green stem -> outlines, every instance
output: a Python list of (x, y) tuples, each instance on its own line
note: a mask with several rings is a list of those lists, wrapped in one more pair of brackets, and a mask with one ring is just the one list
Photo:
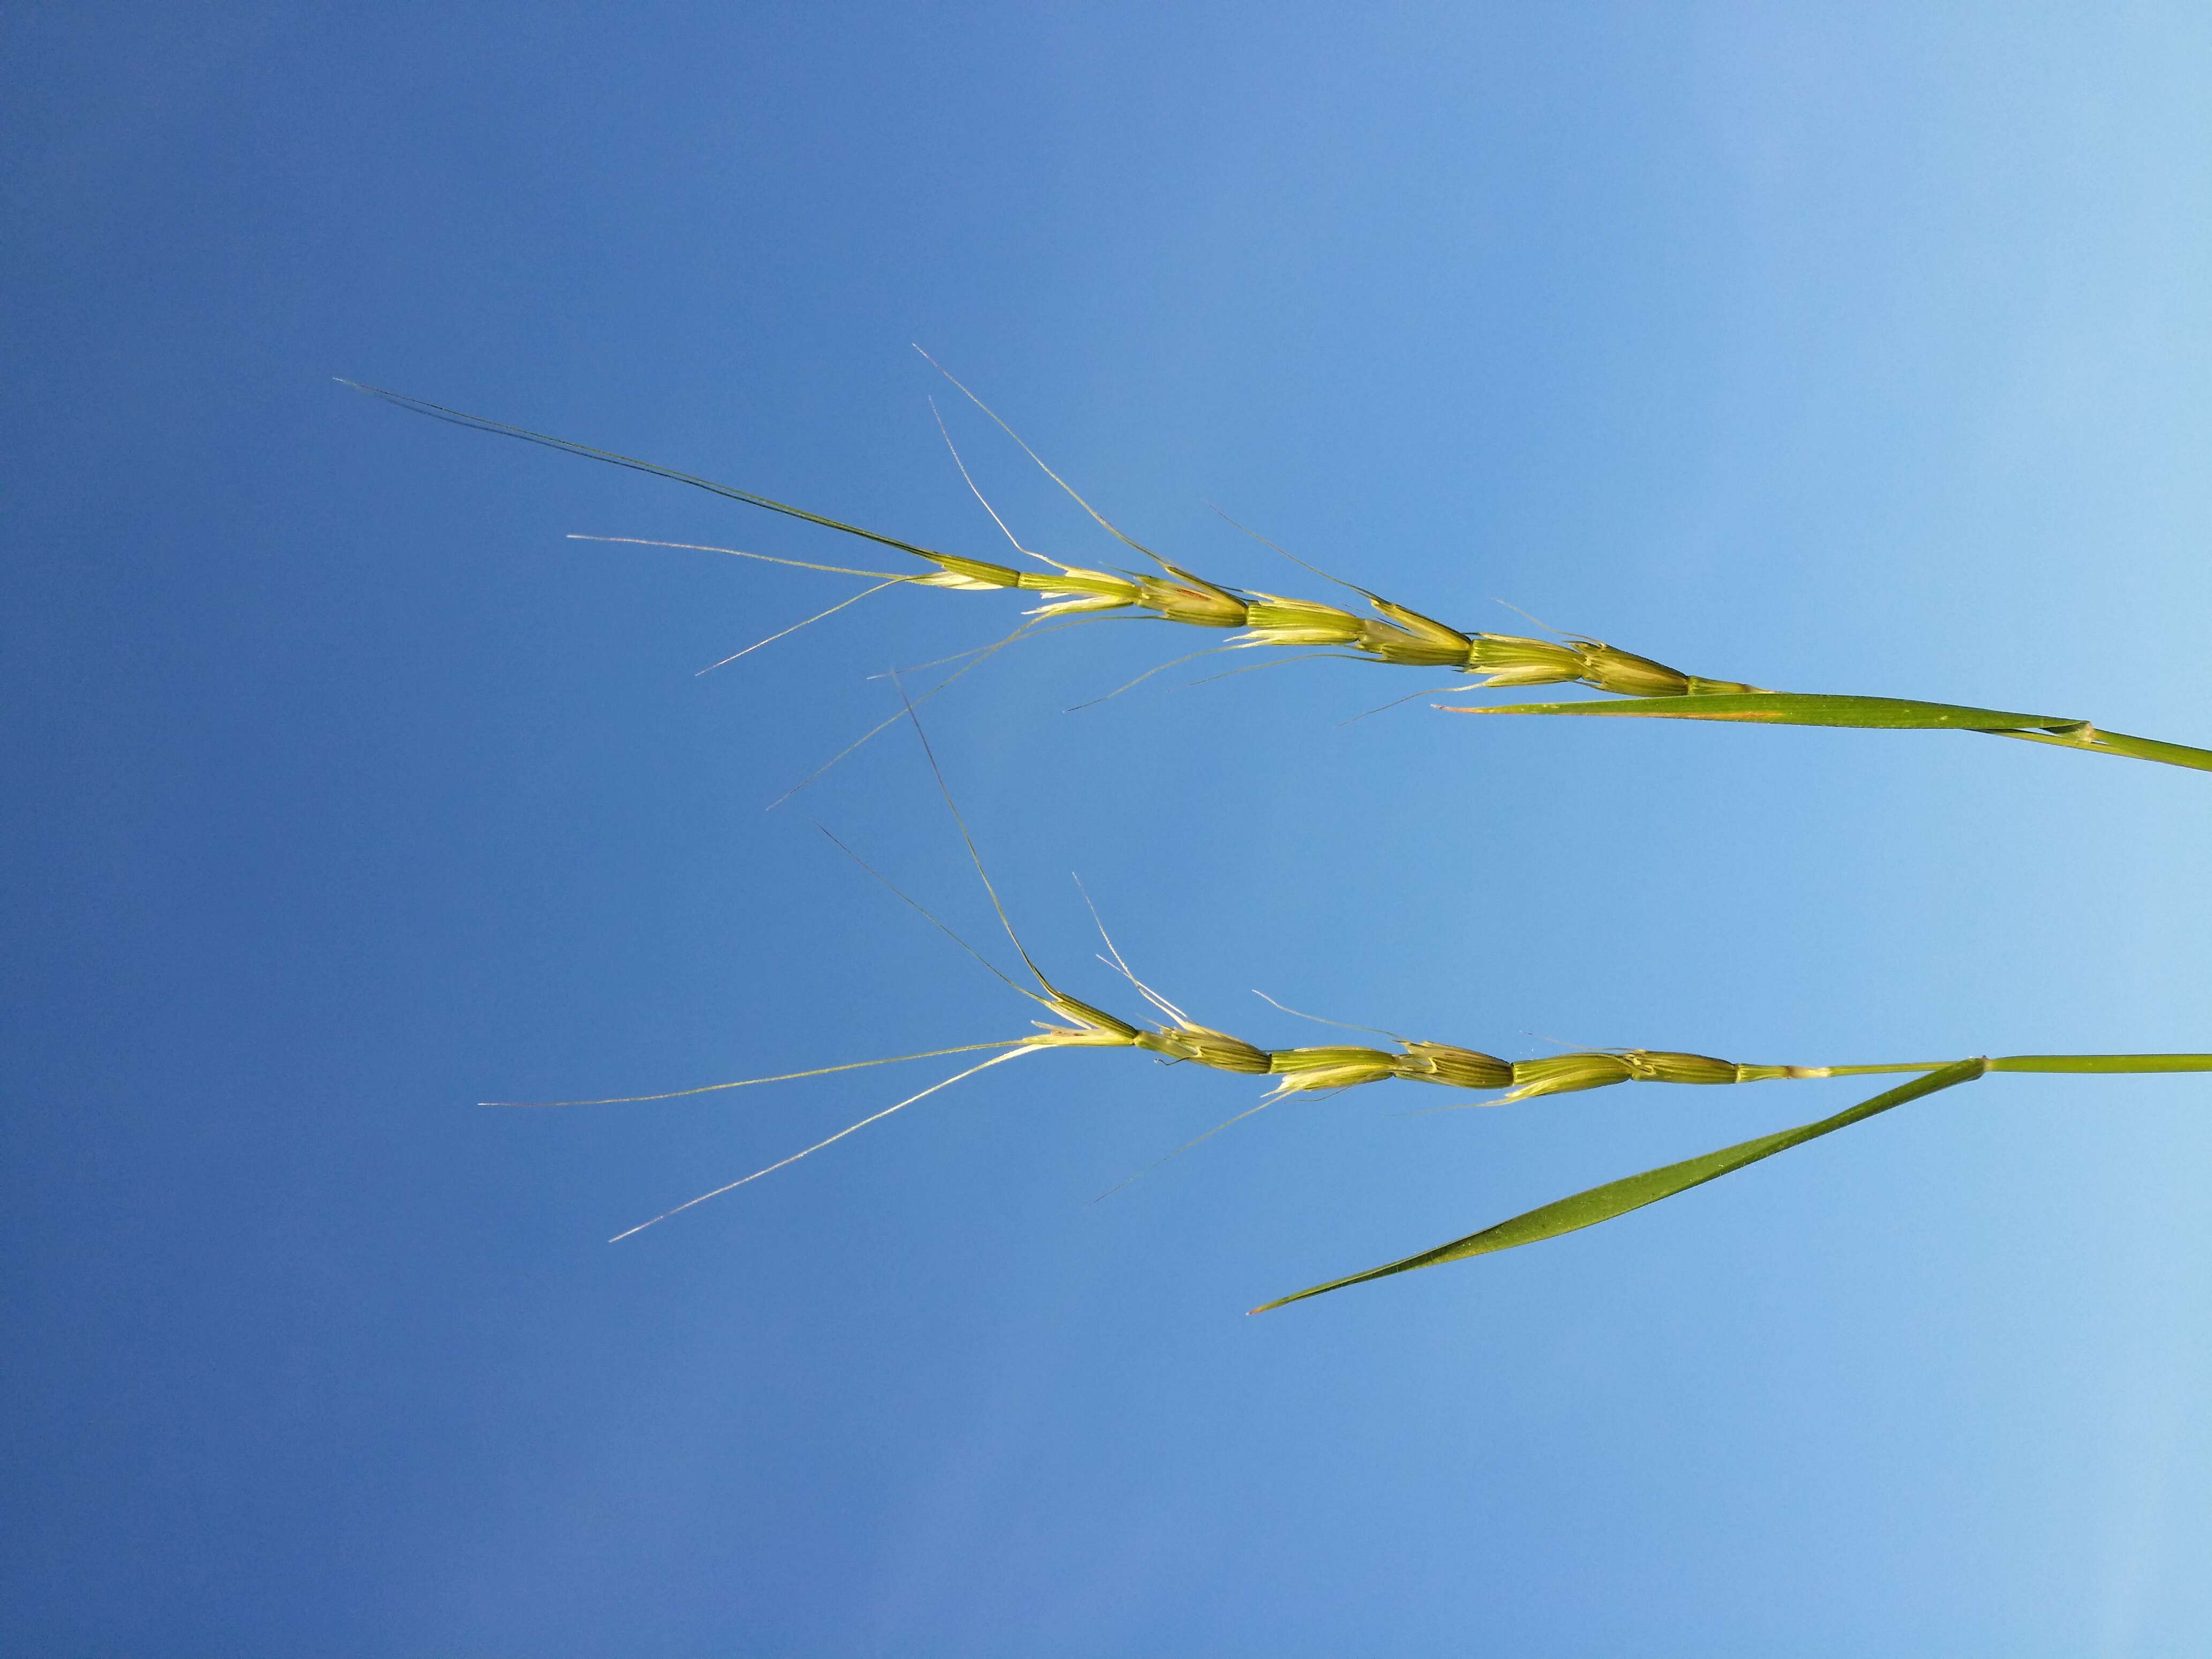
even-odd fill
[[(2018, 1055), (1990, 1058), (1988, 1062), (1989, 1070), (2033, 1073), (2103, 1074), (2163, 1073), (2212, 1071), (2212, 1054), (2135, 1054)], [(1954, 1062), (1911, 1062), (1884, 1065), (1838, 1066), (1817, 1068), (1822, 1076), (1838, 1077), (1934, 1071)]]
[(2017, 1055), (1990, 1059), (1989, 1070), (2021, 1073), (2116, 1074), (2212, 1072), (2212, 1054), (2140, 1054), (2084, 1055)]

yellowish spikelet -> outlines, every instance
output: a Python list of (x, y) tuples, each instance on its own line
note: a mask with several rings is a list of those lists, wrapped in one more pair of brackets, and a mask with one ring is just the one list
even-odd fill
[(1446, 1044), (1415, 1041), (1404, 1042), (1405, 1053), (1398, 1057), (1392, 1071), (1395, 1077), (1472, 1090), (1503, 1089), (1515, 1080), (1512, 1063), (1486, 1054)]
[(1741, 683), (1706, 679), (1686, 674), (1644, 657), (1625, 652), (1597, 641), (1578, 638), (1573, 643), (1583, 663), (1582, 681), (1601, 690), (1632, 697), (1668, 696), (1719, 692), (1748, 692), (1758, 689)]
[(1368, 623), (1335, 606), (1255, 592), (1247, 605), (1248, 631), (1229, 642), (1237, 647), (1262, 646), (1304, 647), (1358, 644)]
[(1136, 1047), (1141, 1034), (1139, 1029), (1107, 1012), (1062, 994), (1055, 993), (1043, 1000), (1057, 1013), (1073, 1023), (1068, 1026), (1054, 1026), (1036, 1021), (1039, 1035), (1023, 1040), (1030, 1047)]
[(1054, 572), (1021, 572), (1018, 586), (1025, 590), (1042, 594), (1058, 602), (1039, 607), (1029, 614), (1038, 616), (1055, 616), (1127, 608), (1139, 603), (1141, 590), (1135, 581), (1106, 572), (1066, 565)]
[(1248, 604), (1235, 593), (1171, 565), (1165, 567), (1175, 580), (1147, 576), (1140, 580), (1140, 604), (1169, 620), (1197, 626), (1233, 628), (1244, 626), (1249, 615)]
[(1517, 1101), (1547, 1095), (1606, 1086), (1632, 1079), (1636, 1074), (1623, 1055), (1591, 1050), (1517, 1061), (1513, 1066), (1513, 1087), (1503, 1100)]
[(1188, 1022), (1179, 1022), (1176, 1025), (1137, 1035), (1133, 1046), (1169, 1057), (1232, 1073), (1263, 1075), (1271, 1070), (1268, 1053), (1227, 1033)]
[(989, 562), (947, 554), (933, 553), (926, 556), (940, 567), (936, 574), (913, 579), (913, 585), (961, 591), (986, 591), (1019, 586), (1024, 572)]
[(1340, 1046), (1312, 1047), (1275, 1051), (1267, 1055), (1269, 1073), (1281, 1079), (1267, 1098), (1275, 1099), (1293, 1092), (1357, 1086), (1395, 1076), (1399, 1057), (1370, 1047)]
[(1388, 621), (1368, 621), (1362, 628), (1359, 647), (1387, 663), (1401, 665), (1466, 668), (1473, 642), (1472, 637), (1396, 604), (1370, 595), (1370, 603)]
[(1510, 687), (1571, 682), (1579, 679), (1584, 672), (1581, 653), (1572, 646), (1518, 636), (1482, 634), (1473, 639), (1466, 664), (1468, 672), (1485, 677), (1481, 683), (1488, 687)]

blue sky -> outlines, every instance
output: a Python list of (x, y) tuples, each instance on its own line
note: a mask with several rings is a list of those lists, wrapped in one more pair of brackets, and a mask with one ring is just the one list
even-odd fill
[[(2209, 743), (2203, 638), (2212, 605), (2212, 23), (2197, 7), (1165, 8), (426, 8), (16, 9), (3, 21), (5, 800), (4, 1646), (80, 1653), (2173, 1653), (2202, 1641), (2212, 1484), (2212, 1095), (2201, 1079), (1989, 1079), (1574, 1238), (1243, 1318), (1255, 1301), (1431, 1244), (1593, 1182), (1847, 1106), (1851, 1084), (1608, 1091), (1474, 1113), (1380, 1087), (1273, 1108), (1114, 1191), (1257, 1096), (1247, 1081), (1108, 1053), (1025, 1059), (613, 1249), (607, 1237), (924, 1086), (935, 1063), (663, 1104), (517, 1113), (472, 1102), (644, 1093), (1015, 1033), (1024, 1008), (816, 833), (823, 825), (979, 945), (994, 924), (912, 735), (891, 731), (775, 811), (762, 808), (897, 704), (883, 674), (995, 638), (1015, 608), (994, 596), (897, 591), (703, 678), (693, 671), (851, 591), (836, 578), (568, 535), (631, 535), (843, 562), (853, 546), (663, 483), (407, 416), (331, 385), (342, 374), (661, 460), (945, 548), (994, 553), (931, 419), (925, 343), (1128, 532), (1221, 580), (1307, 591), (1209, 503), (1344, 577), (1473, 629), (1536, 617), (1719, 678), (2018, 707)], [(1073, 992), (1121, 1008), (1072, 870), (1141, 975), (1202, 1018), (1276, 1047), (1316, 1032), (1250, 996), (1510, 1055), (1626, 1043), (1798, 1063), (2212, 1046), (2208, 796), (2198, 775), (1962, 737), (1476, 721), (1409, 704), (1342, 725), (1422, 679), (1328, 662), (1187, 686), (1203, 664), (1066, 714), (1194, 641), (1115, 623), (1010, 650), (927, 705), (936, 753), (1027, 943)], [(983, 490), (1032, 546), (1098, 563), (1112, 544), (957, 398), (945, 413)]]

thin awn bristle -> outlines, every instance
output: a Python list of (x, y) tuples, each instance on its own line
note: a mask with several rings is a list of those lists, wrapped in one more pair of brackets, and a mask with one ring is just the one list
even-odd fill
[(695, 677), (703, 676), (800, 630), (891, 586), (911, 582), (910, 577), (895, 576), (866, 589), (798, 623), (794, 623), (696, 672)]
[(563, 538), (608, 544), (653, 546), (676, 550), (708, 551), (769, 563), (823, 573), (883, 579), (888, 582), (912, 583), (921, 579), (917, 573), (890, 573), (831, 565), (708, 544), (685, 544), (653, 538), (569, 532)]
[(1347, 590), (1368, 597), (1367, 590), (1345, 580), (1300, 557), (1271, 539), (1237, 520), (1217, 505), (1210, 501), (1206, 504), (1211, 510), (1239, 532), (1273, 550), (1285, 559), (1314, 574)]
[[(763, 810), (771, 811), (793, 798), (878, 735), (907, 716), (908, 708), (887, 716), (772, 801)], [(1036, 624), (1031, 621), (1023, 623), (999, 641), (978, 652), (971, 661), (911, 701), (909, 708), (925, 702), (1031, 630)]]
[(1017, 934), (985, 868), (973, 837), (951, 795), (942, 770), (913, 702), (907, 698), (902, 685), (898, 688), (908, 716), (944, 801), (958, 830), (975, 870), (1008, 938), (1043, 990), (1054, 996), (1059, 994), (1036, 963)]
[(938, 557), (933, 551), (911, 543), (668, 466), (479, 416), (396, 392), (336, 376), (337, 382), (403, 409), (473, 430), (511, 438), (568, 454), (644, 473), (928, 558)]
[(1398, 1033), (1391, 1030), (1349, 1023), (1315, 1015), (1290, 1007), (1283, 1004), (1268, 994), (1255, 988), (1251, 993), (1279, 1011), (1294, 1017), (1338, 1029), (1366, 1032), (1388, 1037), (1401, 1043), (1407, 1041)]
[(791, 1156), (678, 1206), (610, 1238), (609, 1243), (618, 1243), (682, 1212), (729, 1192), (791, 1164), (947, 1087), (1000, 1063), (1040, 1050), (1026, 1043), (945, 1079), (896, 1104), (861, 1120)]
[(1102, 1202), (1226, 1129), (1277, 1103), (1285, 1097), (1278, 1092), (1271, 1092), (1252, 1106), (1220, 1122), (1152, 1163), (1135, 1171), (1098, 1194), (1090, 1201), (1094, 1204)]
[(1082, 897), (1110, 957), (1110, 963), (1140, 994), (1148, 1003), (1179, 1023), (1188, 1024), (1188, 1017), (1184, 1012), (1139, 979), (1128, 966), (1110, 935), (1095, 903), (1079, 876), (1071, 872), (1071, 877)]
[(1109, 692), (1068, 707), (1063, 713), (1072, 713), (1095, 707), (1114, 699), (1159, 673), (1203, 656), (1231, 648), (1225, 645), (1217, 645), (1184, 654), (1146, 670)]
[(1009, 988), (1033, 1000), (1042, 1000), (1012, 979), (943, 921), (887, 878), (830, 830), (817, 823), (817, 828), (860, 867), (938, 929)]
[(877, 584), (696, 672), (696, 677), (710, 672), (834, 614), (890, 586), (912, 585), (922, 579), (914, 574), (873, 571), (819, 563), (712, 545), (679, 543), (650, 538), (568, 532), (567, 539), (715, 552), (770, 563), (830, 574), (878, 578)]
[(1448, 686), (1423, 689), (1370, 708), (1337, 723), (1340, 729), (1424, 696), (1436, 695), (1455, 688)]
[(1013, 1046), (1027, 1040), (1016, 1038), (966, 1044), (906, 1054), (844, 1063), (785, 1074), (732, 1081), (658, 1093), (616, 1097), (534, 1102), (481, 1101), (479, 1106), (526, 1109), (659, 1102), (744, 1087), (800, 1079), (917, 1060)]
[[(893, 680), (994, 651), (1012, 641), (1013, 635), (998, 641), (959, 651), (940, 658), (876, 672), (865, 677), (868, 681)], [(1065, 629), (1127, 618), (1093, 615), (1073, 617), (1047, 623), (1036, 621), (1024, 623), (1018, 632), (1023, 638), (1037, 638)], [(1041, 617), (1044, 612), (1025, 613), (1034, 617)]]
[[(1243, 674), (1325, 658), (1335, 658), (1339, 659), (1356, 659), (1349, 653), (1328, 650), (1311, 650), (1246, 665), (1187, 682), (1180, 689), (1190, 689), (1212, 684)], [(1232, 644), (1212, 648), (1216, 650), (1242, 648)]]
[(930, 410), (953, 462), (970, 492), (1017, 551), (1040, 562), (1065, 571), (1068, 567), (1063, 562), (1037, 553), (1025, 547), (1013, 533), (977, 485), (962, 458), (933, 396), (928, 401)]
[(1012, 428), (968, 387), (916, 343), (913, 349), (950, 381), (1018, 445), (1030, 459), (1093, 520), (1116, 539), (1166, 567), (1168, 562), (1151, 550), (1124, 534), (1046, 464)]

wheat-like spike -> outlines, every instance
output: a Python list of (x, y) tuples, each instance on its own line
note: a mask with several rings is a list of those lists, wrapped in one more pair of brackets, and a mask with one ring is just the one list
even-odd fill
[(1149, 1029), (1067, 994), (1051, 981), (1018, 937), (910, 702), (904, 708), (997, 919), (1040, 988), (1023, 987), (830, 834), (840, 848), (1013, 991), (1065, 1022), (1037, 1021), (1030, 1035), (703, 1087), (580, 1104), (669, 1099), (956, 1053), (998, 1050), (988, 1058), (750, 1175), (702, 1194), (616, 1237), (616, 1241), (796, 1162), (968, 1078), (1025, 1054), (1052, 1048), (1121, 1048), (1235, 1074), (1272, 1078), (1273, 1085), (1251, 1106), (1169, 1154), (1170, 1158), (1292, 1094), (1316, 1096), (1399, 1079), (1493, 1095), (1497, 1105), (1632, 1082), (1701, 1085), (1916, 1073), (1916, 1079), (1831, 1118), (1597, 1188), (1444, 1246), (1285, 1297), (1255, 1312), (1358, 1282), (1537, 1241), (1608, 1220), (1904, 1103), (1995, 1071), (2087, 1074), (2212, 1072), (2212, 1054), (2008, 1056), (1967, 1060), (1809, 1066), (1743, 1063), (1689, 1052), (1633, 1048), (1575, 1050), (1514, 1061), (1469, 1048), (1304, 1014), (1260, 994), (1279, 1011), (1387, 1038), (1395, 1048), (1334, 1043), (1271, 1049), (1197, 1020), (1137, 977), (1115, 945), (1086, 890), (1083, 894), (1113, 967), (1160, 1016)]
[[(1364, 617), (1322, 602), (1243, 589), (1207, 580), (1127, 536), (1058, 475), (989, 406), (922, 352), (1108, 533), (1160, 566), (1160, 575), (1097, 569), (1065, 563), (1024, 547), (976, 488), (955, 449), (952, 457), (969, 486), (1019, 552), (1053, 568), (1030, 571), (933, 549), (659, 465), (500, 422), (348, 380), (340, 382), (419, 414), (656, 476), (907, 553), (935, 567), (929, 573), (883, 580), (963, 592), (1015, 590), (1043, 597), (1032, 618), (1123, 611), (1190, 626), (1239, 630), (1226, 643), (1235, 647), (1328, 646), (1371, 662), (1446, 669), (1489, 690), (1577, 683), (1608, 695), (1608, 700), (1485, 706), (1437, 705), (1449, 712), (1492, 714), (1641, 717), (1897, 730), (1960, 730), (2200, 770), (2212, 770), (2212, 750), (2106, 731), (2084, 720), (1902, 699), (1766, 690), (1743, 682), (1697, 676), (1584, 635), (1546, 639), (1456, 629), (1328, 574), (1277, 547), (1298, 565), (1364, 597), (1375, 615)], [(872, 731), (832, 760), (830, 765), (875, 734)]]
[(1586, 1051), (1513, 1062), (1459, 1046), (1402, 1037), (1374, 1027), (1348, 1027), (1389, 1038), (1395, 1049), (1352, 1044), (1312, 1045), (1270, 1049), (1196, 1020), (1134, 975), (1078, 879), (1112, 966), (1162, 1018), (1147, 1028), (1069, 995), (1051, 981), (1018, 936), (930, 744), (915, 706), (902, 691), (903, 715), (912, 725), (942, 799), (1000, 926), (1039, 988), (1032, 992), (992, 963), (950, 926), (889, 880), (825, 826), (822, 832), (859, 866), (1013, 992), (1065, 1022), (1037, 1021), (1028, 1036), (648, 1095), (553, 1103), (612, 1104), (665, 1100), (958, 1053), (999, 1050), (989, 1058), (737, 1181), (718, 1187), (616, 1236), (616, 1243), (673, 1215), (774, 1172), (964, 1079), (1025, 1053), (1053, 1048), (1121, 1048), (1236, 1074), (1270, 1077), (1274, 1084), (1255, 1105), (1188, 1144), (1193, 1146), (1255, 1112), (1295, 1094), (1318, 1095), (1396, 1079), (1477, 1091), (1504, 1091), (1499, 1103), (1634, 1081), (1714, 1084), (1934, 1068), (1930, 1066), (1821, 1067), (1746, 1065), (1689, 1054), (1639, 1049)]
[[(618, 1239), (789, 1164), (963, 1079), (1024, 1053), (1053, 1048), (1119, 1048), (1236, 1074), (1269, 1077), (1273, 1085), (1252, 1105), (1168, 1155), (1170, 1158), (1293, 1094), (1315, 1095), (1395, 1079), (1496, 1095), (1491, 1104), (1504, 1104), (1632, 1082), (1699, 1085), (1909, 1073), (1919, 1079), (1838, 1116), (1597, 1189), (1438, 1249), (1282, 1298), (1288, 1302), (1363, 1280), (1556, 1236), (1642, 1206), (1911, 1098), (1992, 1072), (2114, 1074), (2212, 1071), (2212, 1054), (2003, 1056), (1963, 1062), (1929, 1061), (1818, 1066), (1741, 1063), (1692, 1053), (1640, 1048), (1582, 1050), (1514, 1061), (1455, 1045), (1389, 1036), (1395, 1049), (1352, 1043), (1271, 1049), (1198, 1022), (1134, 976), (1100, 923), (1112, 965), (1165, 1018), (1147, 1029), (1058, 990), (1013, 938), (1045, 993), (1032, 993), (984, 962), (1011, 990), (1046, 1007), (1066, 1024), (1037, 1023), (1032, 1035), (897, 1057), (901, 1059), (997, 1048), (995, 1055), (734, 1182), (727, 1183), (617, 1236)], [(654, 1100), (895, 1063), (878, 1060), (629, 1099)], [(894, 886), (891, 890), (974, 956), (967, 942)]]

